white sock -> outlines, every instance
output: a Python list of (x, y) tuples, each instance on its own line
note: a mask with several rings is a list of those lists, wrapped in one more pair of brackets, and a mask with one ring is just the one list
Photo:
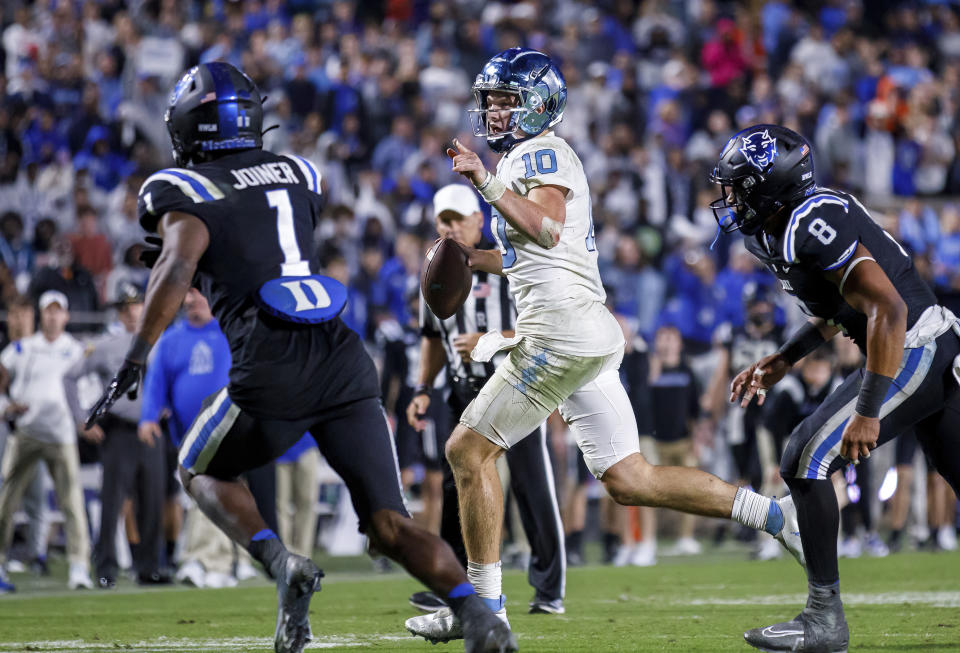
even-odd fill
[(467, 570), (468, 579), (473, 585), (479, 597), (489, 599), (499, 599), (502, 593), (502, 576), (501, 561), (485, 564), (468, 561)]
[(754, 529), (760, 530), (765, 528), (770, 510), (771, 499), (743, 487), (739, 487), (733, 505), (731, 518), (739, 523)]

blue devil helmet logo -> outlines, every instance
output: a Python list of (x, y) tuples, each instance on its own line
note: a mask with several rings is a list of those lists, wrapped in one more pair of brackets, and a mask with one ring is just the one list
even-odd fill
[(762, 172), (764, 172), (774, 160), (777, 156), (776, 139), (769, 135), (769, 130), (764, 130), (743, 137), (740, 151), (745, 157), (748, 162)]

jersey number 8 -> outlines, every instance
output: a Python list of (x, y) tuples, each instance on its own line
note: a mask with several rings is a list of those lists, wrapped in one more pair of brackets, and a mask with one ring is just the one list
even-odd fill
[(821, 218), (815, 218), (810, 224), (808, 228), (809, 233), (816, 237), (823, 245), (828, 245), (836, 238), (837, 234), (836, 230), (830, 226)]

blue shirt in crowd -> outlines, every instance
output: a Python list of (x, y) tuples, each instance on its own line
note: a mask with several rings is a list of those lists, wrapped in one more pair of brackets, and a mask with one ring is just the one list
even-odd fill
[(231, 360), (229, 345), (216, 320), (212, 320), (202, 327), (194, 327), (185, 320), (180, 320), (165, 332), (156, 345), (154, 354), (147, 368), (140, 422), (157, 421), (163, 408), (169, 408), (172, 413), (169, 423), (170, 437), (178, 448), (184, 434), (200, 411), (203, 400), (227, 384)]

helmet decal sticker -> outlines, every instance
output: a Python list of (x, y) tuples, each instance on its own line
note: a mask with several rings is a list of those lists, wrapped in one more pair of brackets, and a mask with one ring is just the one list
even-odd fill
[(769, 135), (769, 130), (763, 130), (762, 132), (758, 132), (742, 137), (740, 151), (749, 163), (762, 172), (770, 165), (777, 156), (776, 139)]

